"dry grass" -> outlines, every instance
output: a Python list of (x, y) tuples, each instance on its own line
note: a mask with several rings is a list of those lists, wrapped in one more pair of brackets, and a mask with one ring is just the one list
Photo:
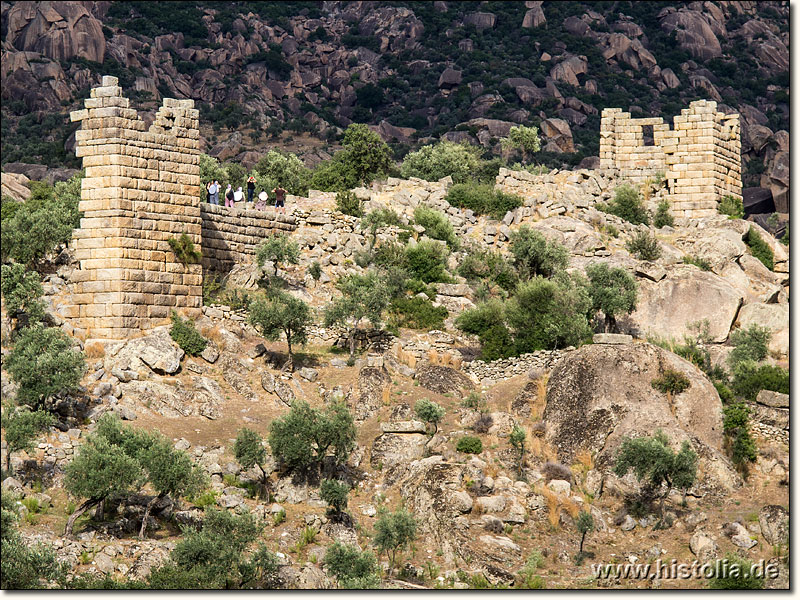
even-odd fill
[(578, 452), (576, 456), (577, 463), (583, 466), (587, 472), (594, 468), (594, 461), (592, 453), (588, 450), (585, 449)]
[(532, 414), (532, 419), (539, 419), (543, 415), (546, 404), (546, 393), (549, 376), (545, 375), (536, 381), (537, 388), (536, 393), (536, 398), (532, 404), (531, 408)]

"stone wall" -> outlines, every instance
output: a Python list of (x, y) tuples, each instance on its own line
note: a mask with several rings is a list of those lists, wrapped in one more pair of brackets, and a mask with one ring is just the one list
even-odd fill
[(76, 257), (81, 263), (72, 278), (74, 289), (70, 305), (63, 308), (62, 315), (70, 319), (77, 337), (87, 340), (118, 340), (133, 336), (167, 320), (172, 308), (191, 315), (202, 306), (202, 276), (200, 264), (181, 264), (171, 250), (167, 240), (187, 234), (198, 250), (201, 243), (201, 220), (199, 202), (199, 145), (198, 110), (194, 109), (192, 100), (165, 99), (149, 128), (123, 96), (116, 77), (104, 76), (101, 87), (93, 88), (83, 110), (73, 111), (70, 119), (83, 122), (76, 134), (76, 155), (82, 157), (86, 175), (82, 182), (80, 210), (85, 214), (73, 237)]
[[(633, 119), (630, 114), (617, 108), (607, 108), (602, 111), (600, 147), (600, 169), (617, 169), (621, 178), (641, 183), (650, 178), (663, 174), (667, 187), (667, 199), (671, 202), (673, 215), (687, 217), (700, 217), (715, 214), (718, 202), (725, 195), (742, 196), (740, 127), (738, 114), (727, 115), (718, 111), (716, 101), (699, 100), (692, 103), (673, 119), (672, 128), (660, 118)], [(645, 143), (644, 127), (652, 127), (652, 144)]]
[(257, 246), (273, 234), (280, 232), (290, 233), (297, 228), (296, 216), (280, 214), (273, 207), (263, 211), (251, 209), (227, 207), (202, 203), (200, 209), (202, 220), (203, 269), (207, 271), (226, 273), (236, 264), (253, 261)]

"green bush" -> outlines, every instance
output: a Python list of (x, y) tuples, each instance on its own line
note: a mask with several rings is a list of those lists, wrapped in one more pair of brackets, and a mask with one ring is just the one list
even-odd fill
[(256, 300), (250, 307), (249, 322), (256, 327), (265, 338), (272, 341), (277, 341), (282, 333), (287, 340), (287, 350), (291, 361), (293, 357), (293, 344), (306, 344), (308, 327), (312, 324), (311, 308), (306, 302), (288, 293), (281, 291), (274, 294), (267, 300)]
[(379, 587), (380, 581), (377, 562), (374, 555), (368, 551), (360, 551), (354, 546), (335, 541), (327, 550), (323, 561), (329, 573), (334, 576), (342, 589), (375, 589)]
[(77, 175), (66, 182), (59, 182), (54, 188), (43, 182), (31, 182), (31, 195), (27, 201), (16, 206), (13, 211), (4, 211), (11, 216), (4, 215), (1, 231), (0, 257), (4, 263), (10, 259), (30, 267), (36, 267), (46, 256), (71, 239), (73, 230), (79, 226), (81, 214), (78, 209), (80, 198), (80, 183), (82, 175)]
[(277, 276), (279, 265), (283, 263), (294, 264), (298, 264), (300, 256), (299, 245), (287, 235), (283, 233), (278, 233), (272, 235), (256, 249), (256, 258), (258, 266), (262, 267), (268, 262), (272, 262), (274, 269), (274, 275)]
[(626, 184), (619, 187), (615, 190), (615, 198), (607, 205), (607, 212), (617, 216), (635, 225), (642, 224), (648, 225), (650, 222), (650, 217), (648, 212), (645, 207), (640, 192), (631, 186)]
[(425, 233), (429, 238), (445, 241), (450, 249), (454, 250), (458, 248), (460, 244), (452, 225), (445, 215), (438, 211), (423, 205), (419, 205), (414, 212), (414, 218), (416, 223), (425, 228)]
[(471, 282), (490, 282), (497, 285), (505, 291), (511, 291), (516, 287), (518, 280), (518, 275), (512, 264), (499, 252), (477, 246), (473, 246), (468, 249), (466, 254), (461, 260), (457, 269), (457, 273)]
[(726, 557), (727, 561), (726, 572), (717, 574), (717, 576), (709, 580), (708, 587), (712, 589), (737, 590), (743, 589), (756, 590), (764, 589), (764, 579), (763, 574), (759, 577), (752, 575), (752, 562), (745, 558), (729, 553)]
[(79, 383), (86, 370), (85, 357), (82, 351), (74, 349), (72, 340), (59, 328), (45, 328), (40, 325), (34, 325), (21, 331), (15, 344), (4, 361), (3, 367), (18, 385), (17, 401), (36, 410), (43, 408), (50, 397), (59, 392), (76, 392), (79, 388)]
[(186, 233), (182, 233), (178, 239), (172, 237), (167, 240), (170, 248), (179, 262), (185, 265), (190, 264), (196, 264), (200, 262), (202, 258), (202, 254), (196, 250), (192, 241)]
[(472, 210), (476, 215), (489, 215), (498, 220), (503, 218), (507, 212), (515, 209), (523, 205), (523, 200), (518, 196), (504, 193), (496, 190), (492, 185), (474, 182), (452, 185), (445, 198), (451, 206)]
[(321, 462), (331, 451), (337, 464), (344, 463), (355, 445), (356, 432), (352, 416), (344, 405), (336, 404), (329, 406), (323, 411), (312, 408), (305, 402), (296, 401), (286, 415), (271, 422), (269, 442), (274, 457), (282, 465), (290, 469), (306, 469)]
[(394, 512), (388, 512), (382, 509), (379, 513), (373, 536), (373, 544), (382, 555), (385, 551), (389, 557), (389, 564), (390, 574), (395, 563), (396, 553), (414, 540), (417, 533), (417, 524), (413, 515), (404, 508), (400, 508)]
[(9, 317), (18, 319), (22, 315), (26, 316), (28, 325), (42, 321), (45, 316), (45, 304), (42, 299), (43, 291), (39, 274), (28, 269), (24, 265), (16, 263), (1, 266), (0, 287)]
[(361, 205), (361, 200), (351, 191), (339, 191), (336, 196), (336, 209), (344, 214), (356, 217), (363, 217), (363, 211)]
[(308, 272), (315, 281), (319, 281), (322, 273), (321, 265), (318, 261), (314, 261), (308, 268)]
[(187, 319), (183, 319), (173, 310), (171, 316), (172, 326), (170, 330), (170, 336), (189, 356), (196, 356), (203, 352), (206, 347), (208, 342), (195, 328), (193, 322)]
[(651, 382), (651, 386), (656, 389), (665, 394), (679, 394), (690, 387), (690, 381), (686, 376), (679, 372), (671, 369), (667, 369), (660, 376)]
[(684, 264), (689, 264), (694, 265), (698, 267), (704, 271), (711, 271), (711, 264), (705, 259), (696, 256), (690, 255), (685, 255), (682, 260)]
[(616, 318), (621, 315), (630, 313), (635, 310), (637, 297), (637, 286), (633, 276), (622, 267), (610, 267), (604, 261), (588, 265), (585, 270), (589, 280), (589, 292), (592, 302), (592, 310), (604, 312), (605, 318), (605, 332), (612, 332), (616, 331)]
[(463, 453), (480, 454), (483, 450), (481, 438), (475, 436), (462, 436), (457, 443), (456, 450)]
[(481, 344), (481, 360), (490, 361), (515, 355), (514, 341), (505, 321), (505, 306), (503, 302), (497, 299), (493, 299), (481, 304), (475, 308), (464, 312), (456, 318), (455, 324), (457, 328), (466, 333), (477, 335)]
[(435, 307), (429, 299), (414, 296), (409, 298), (397, 298), (392, 301), (389, 308), (390, 313), (389, 324), (395, 327), (404, 327), (414, 329), (443, 329), (444, 321), (449, 314), (447, 309), (442, 306)]
[(670, 205), (668, 199), (662, 199), (659, 203), (654, 218), (654, 226), (657, 228), (661, 228), (667, 226), (674, 226), (674, 219), (670, 211)]
[(771, 337), (770, 329), (753, 324), (746, 329), (737, 329), (730, 334), (730, 341), (734, 348), (728, 356), (728, 360), (729, 364), (734, 365), (744, 361), (752, 361), (759, 362), (765, 359), (768, 354), (768, 347)]
[(510, 127), (508, 138), (503, 139), (501, 143), (504, 149), (508, 150), (517, 149), (521, 151), (525, 160), (532, 154), (540, 151), (540, 139), (538, 133), (538, 128), (534, 126), (528, 127), (520, 125)]
[(733, 366), (733, 375), (732, 388), (734, 393), (738, 396), (751, 401), (755, 401), (758, 392), (762, 390), (769, 390), (789, 394), (789, 371), (778, 366), (766, 365), (759, 365), (751, 361), (743, 361)]
[(513, 258), (513, 263), (521, 277), (525, 279), (531, 278), (536, 276), (551, 277), (566, 268), (568, 261), (569, 253), (563, 245), (555, 241), (548, 241), (543, 234), (523, 224), (518, 230), (511, 233), (509, 250)]
[(648, 261), (654, 261), (661, 257), (662, 251), (655, 236), (645, 231), (641, 231), (630, 239), (626, 245), (626, 249), (638, 259)]
[(431, 423), (434, 427), (433, 436), (438, 432), (438, 424), (446, 413), (446, 410), (438, 404), (425, 398), (423, 398), (416, 403), (414, 409), (417, 417), (426, 423)]
[(774, 270), (774, 256), (771, 248), (755, 230), (751, 227), (745, 236), (744, 241), (750, 250), (751, 254), (760, 261), (770, 270)]
[(263, 188), (269, 193), (275, 186), (282, 186), (289, 194), (301, 196), (305, 196), (308, 192), (311, 173), (304, 165), (302, 161), (293, 153), (285, 153), (274, 150), (270, 150), (267, 154), (258, 161), (254, 167), (255, 171), (266, 179), (269, 183), (269, 189)]
[(408, 244), (405, 249), (405, 264), (411, 276), (426, 283), (441, 282), (446, 282), (450, 280), (447, 270), (447, 248), (433, 241), (424, 240), (416, 244)]
[(351, 489), (350, 485), (345, 482), (331, 479), (322, 479), (320, 486), (320, 498), (327, 503), (336, 514), (341, 515), (347, 507), (348, 503), (348, 495)]
[(6, 454), (6, 471), (11, 475), (11, 454), (22, 450), (29, 451), (33, 448), (32, 442), (37, 435), (53, 425), (55, 420), (52, 414), (44, 411), (30, 411), (25, 407), (17, 407), (5, 406), (0, 418), (5, 435), (5, 440), (8, 446)]
[(717, 209), (720, 214), (728, 215), (732, 219), (744, 219), (744, 211), (743, 202), (741, 198), (730, 195), (725, 195), (718, 205)]
[(450, 175), (455, 183), (463, 182), (473, 175), (480, 162), (480, 150), (467, 144), (459, 144), (447, 141), (441, 141), (435, 145), (425, 145), (418, 150), (407, 154), (401, 167), (401, 175), (405, 178), (417, 177), (429, 181), (436, 181)]

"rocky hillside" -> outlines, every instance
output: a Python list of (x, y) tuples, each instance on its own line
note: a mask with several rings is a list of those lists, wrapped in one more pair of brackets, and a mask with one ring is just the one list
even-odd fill
[[(619, 106), (637, 116), (672, 116), (694, 99), (709, 98), (742, 115), (745, 187), (762, 187), (745, 195), (769, 213), (770, 195), (785, 199), (788, 186), (789, 110), (789, 7), (787, 2), (701, 2), (679, 3), (625, 2), (182, 2), (160, 3), (114, 2), (2, 2), (2, 159), (5, 171), (26, 172), (25, 163), (77, 167), (72, 151), (74, 126), (65, 118), (103, 74), (116, 75), (139, 109), (153, 111), (162, 96), (194, 99), (201, 107), (205, 150), (212, 155), (252, 165), (268, 146), (297, 150), (310, 166), (329, 157), (343, 127), (354, 121), (370, 123), (392, 144), (398, 157), (430, 137), (467, 141), (499, 154), (498, 140), (514, 124), (539, 125), (546, 141), (536, 160), (552, 166), (573, 165), (598, 154), (600, 110)], [(777, 211), (789, 212), (785, 200), (778, 201)]]

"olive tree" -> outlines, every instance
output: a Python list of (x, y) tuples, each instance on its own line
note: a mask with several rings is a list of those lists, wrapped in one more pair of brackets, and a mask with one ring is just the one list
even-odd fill
[(381, 315), (388, 305), (389, 301), (389, 295), (376, 272), (370, 271), (366, 275), (350, 274), (343, 277), (336, 284), (337, 289), (341, 292), (341, 296), (334, 300), (325, 310), (325, 325), (329, 327), (336, 324), (344, 325), (348, 331), (350, 356), (354, 357), (357, 327), (363, 319), (367, 319), (373, 327), (378, 327), (381, 322)]
[(25, 404), (36, 410), (43, 408), (50, 397), (59, 392), (72, 392), (77, 390), (81, 379), (86, 370), (84, 353), (73, 348), (72, 341), (61, 329), (43, 327), (39, 324), (22, 329), (14, 346), (4, 361), (4, 367), (19, 386), (17, 397), (18, 402)]
[(614, 332), (618, 329), (616, 319), (621, 315), (630, 313), (635, 310), (637, 297), (637, 285), (632, 275), (622, 267), (611, 267), (604, 262), (590, 264), (585, 270), (589, 280), (589, 294), (591, 298), (593, 311), (602, 311), (605, 317), (604, 332)]
[(581, 538), (578, 557), (583, 557), (583, 548), (586, 536), (589, 533), (594, 530), (594, 519), (590, 512), (586, 511), (580, 511), (575, 520), (576, 528), (581, 535)]
[(11, 453), (21, 451), (30, 451), (33, 447), (33, 439), (39, 434), (54, 424), (55, 418), (51, 413), (44, 411), (31, 411), (26, 407), (13, 407), (7, 404), (2, 411), (2, 427), (5, 432), (5, 439), (7, 444), (6, 455), (6, 470), (11, 475)]
[(45, 315), (45, 305), (42, 299), (43, 291), (39, 274), (18, 263), (12, 263), (7, 265), (2, 265), (1, 272), (1, 282), (2, 295), (6, 305), (7, 314), (19, 322), (24, 321), (30, 324), (43, 320)]
[(698, 461), (698, 457), (689, 440), (684, 441), (679, 452), (675, 453), (670, 447), (668, 438), (659, 428), (653, 437), (624, 438), (614, 466), (614, 472), (618, 477), (622, 477), (632, 470), (640, 482), (649, 484), (657, 491), (663, 484), (666, 489), (661, 498), (661, 516), (663, 520), (666, 499), (673, 488), (685, 491), (695, 482)]
[(523, 157), (526, 160), (528, 156), (539, 151), (541, 147), (538, 132), (538, 128), (534, 126), (528, 127), (520, 125), (518, 126), (512, 126), (509, 131), (508, 137), (504, 138), (501, 142), (502, 147), (507, 150), (518, 149), (522, 151)]
[(235, 458), (244, 469), (250, 469), (254, 466), (258, 466), (261, 473), (261, 483), (264, 497), (268, 497), (267, 491), (268, 487), (268, 477), (264, 467), (266, 463), (266, 450), (263, 444), (261, 436), (256, 432), (247, 428), (241, 428), (238, 433), (233, 448)]
[(268, 340), (277, 341), (282, 333), (286, 338), (289, 357), (286, 367), (291, 368), (293, 364), (293, 344), (305, 344), (307, 337), (307, 329), (312, 324), (311, 309), (307, 303), (285, 292), (279, 292), (267, 300), (260, 299), (253, 303), (250, 308), (249, 320)]
[(329, 504), (333, 513), (337, 518), (341, 518), (348, 504), (348, 494), (351, 488), (346, 482), (333, 479), (322, 479), (320, 486), (320, 496), (322, 500)]
[(390, 575), (394, 567), (396, 553), (405, 547), (416, 538), (417, 526), (414, 516), (403, 507), (394, 512), (382, 511), (377, 519), (373, 536), (373, 543), (381, 555), (386, 552), (390, 559), (389, 570)]
[(421, 399), (416, 403), (415, 408), (416, 415), (425, 422), (434, 425), (434, 432), (430, 435), (435, 435), (438, 431), (438, 424), (444, 416), (446, 412), (445, 408), (444, 408), (435, 402), (427, 399)]
[(293, 264), (298, 264), (300, 256), (299, 245), (287, 235), (283, 233), (278, 233), (271, 236), (256, 249), (256, 260), (259, 267), (263, 267), (266, 262), (273, 262), (274, 276), (277, 277), (279, 266), (284, 263)]
[(556, 241), (548, 241), (543, 234), (523, 224), (518, 230), (511, 233), (509, 249), (513, 258), (513, 263), (521, 277), (528, 279), (536, 276), (551, 277), (558, 272), (564, 270), (568, 263), (569, 254), (566, 248)]
[(524, 461), (526, 436), (525, 430), (517, 424), (515, 424), (509, 436), (509, 440), (512, 446), (517, 452), (517, 457), (518, 477), (522, 477), (522, 473)]

